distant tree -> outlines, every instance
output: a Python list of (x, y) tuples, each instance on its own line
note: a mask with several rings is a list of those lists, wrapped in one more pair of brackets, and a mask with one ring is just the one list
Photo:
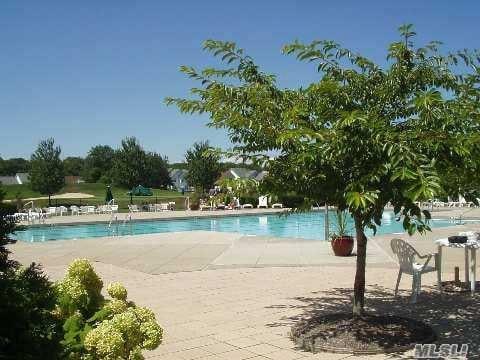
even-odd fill
[(184, 169), (186, 170), (188, 166), (187, 165), (185, 162), (180, 162), (176, 163), (173, 163), (169, 164), (169, 168), (174, 169)]
[(122, 140), (121, 147), (117, 152), (116, 150), (113, 171), (113, 179), (116, 184), (130, 188), (144, 183), (148, 167), (148, 161), (146, 153), (138, 141), (135, 137), (128, 137)]
[(221, 173), (221, 166), (219, 154), (215, 153), (213, 147), (210, 146), (208, 141), (200, 142), (194, 143), (192, 147), (187, 152), (185, 158), (188, 172), (187, 177), (188, 183), (193, 186), (199, 191), (204, 192), (212, 188), (219, 177)]
[(167, 158), (163, 157), (159, 154), (154, 152), (148, 152), (147, 155), (147, 166), (145, 174), (146, 176), (144, 183), (147, 186), (157, 188), (162, 188), (172, 184), (172, 181), (169, 174), (168, 169), (168, 162)]
[(64, 186), (64, 169), (63, 164), (60, 158), (61, 150), (60, 146), (55, 146), (54, 138), (50, 138), (41, 141), (38, 147), (31, 157), (31, 161), (30, 180), (32, 189), (37, 191), (44, 195), (48, 195), (49, 201), (49, 205), (51, 205), (51, 195), (59, 191)]
[(83, 169), (85, 160), (83, 158), (79, 157), (68, 157), (63, 160), (63, 164), (65, 173), (65, 175), (70, 176), (79, 176), (83, 173)]
[(85, 181), (92, 183), (97, 182), (103, 177), (110, 177), (111, 170), (113, 166), (114, 156), (115, 152), (114, 149), (107, 145), (98, 145), (91, 148), (84, 162), (84, 166), (82, 175)]
[(24, 173), (29, 171), (30, 165), (29, 161), (25, 159), (21, 158), (1, 159), (0, 157), (0, 176), (9, 176), (14, 175), (17, 173)]

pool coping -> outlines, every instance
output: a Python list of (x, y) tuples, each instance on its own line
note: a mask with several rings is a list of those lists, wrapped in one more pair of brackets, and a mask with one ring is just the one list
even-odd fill
[[(196, 213), (189, 215), (185, 214), (160, 217), (152, 217), (138, 218), (132, 217), (136, 214), (132, 212), (131, 222), (149, 222), (158, 221), (181, 220), (208, 218), (235, 217), (264, 215), (285, 214), (292, 210), (289, 208), (284, 208), (280, 209), (252, 209), (256, 211), (242, 212), (245, 210), (240, 210), (241, 212), (219, 210), (220, 212), (212, 212), (212, 211)], [(96, 219), (92, 218), (87, 220), (59, 222), (51, 222), (31, 224), (23, 222), (19, 225), (29, 228), (60, 226), (70, 226), (96, 224), (109, 224), (112, 220), (112, 218), (104, 219)], [(122, 221), (130, 213), (116, 213), (122, 216), (117, 216), (117, 221)], [(143, 214), (148, 214), (148, 212), (140, 212)], [(75, 215), (68, 215), (73, 217)], [(51, 218), (46, 221), (53, 219)]]

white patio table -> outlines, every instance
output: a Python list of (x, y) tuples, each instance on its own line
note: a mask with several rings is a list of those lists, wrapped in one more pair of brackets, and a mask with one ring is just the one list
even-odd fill
[[(472, 295), (475, 291), (476, 281), (476, 251), (480, 246), (480, 242), (477, 240), (468, 239), (466, 243), (450, 243), (447, 238), (443, 238), (435, 241), (438, 247), (439, 266), (439, 281), (441, 281), (441, 269), (442, 249), (443, 247), (450, 248), (463, 248), (465, 253), (465, 284), (468, 284), (470, 281), (470, 288)], [(470, 253), (470, 260), (469, 257), (469, 251)]]

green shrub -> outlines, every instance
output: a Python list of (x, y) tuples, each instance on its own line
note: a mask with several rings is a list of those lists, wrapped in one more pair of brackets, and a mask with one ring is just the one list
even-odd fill
[(127, 290), (119, 283), (110, 284), (107, 288), (107, 292), (113, 299), (105, 299), (101, 294), (103, 283), (87, 260), (81, 260), (77, 259), (69, 265), (65, 278), (56, 285), (59, 300), (58, 305), (58, 313), (65, 320), (63, 328), (65, 333), (62, 343), (65, 349), (65, 356), (71, 359), (86, 359), (91, 360), (104, 359), (108, 360), (125, 359), (143, 359), (141, 352), (144, 348), (151, 350), (159, 346), (162, 340), (163, 330), (156, 322), (153, 312), (147, 308), (137, 307), (134, 303), (127, 300)]
[(53, 286), (37, 265), (33, 264), (25, 268), (21, 267), (19, 263), (9, 258), (9, 251), (4, 246), (12, 242), (9, 237), (16, 229), (17, 223), (11, 215), (15, 212), (16, 208), (14, 204), (1, 203), (4, 193), (0, 187), (0, 358), (13, 359), (58, 359), (60, 352), (61, 324), (53, 313), (55, 306), (56, 298)]
[(305, 201), (304, 197), (300, 196), (296, 194), (293, 194), (289, 193), (291, 194), (287, 194), (280, 196), (279, 195), (275, 201), (275, 202), (279, 202), (283, 204), (284, 207), (291, 208), (300, 208)]
[(33, 264), (26, 268), (22, 268), (17, 264), (0, 274), (0, 319), (0, 358), (21, 359), (55, 359), (59, 358), (61, 351), (60, 341), (62, 336), (61, 323), (54, 313), (56, 299), (55, 292), (51, 283), (41, 271), (37, 265)]

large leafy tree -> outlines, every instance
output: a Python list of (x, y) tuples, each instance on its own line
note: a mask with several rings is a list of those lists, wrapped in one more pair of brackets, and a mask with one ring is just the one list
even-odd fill
[(131, 188), (144, 183), (148, 165), (147, 155), (137, 139), (134, 137), (128, 137), (122, 140), (120, 149), (116, 150), (113, 171), (113, 181), (119, 185)]
[(28, 172), (30, 167), (29, 162), (28, 160), (21, 158), (0, 159), (0, 176), (3, 176), (14, 175), (17, 173)]
[(90, 149), (87, 156), (85, 160), (83, 171), (83, 177), (86, 182), (97, 182), (103, 178), (108, 180), (111, 176), (111, 170), (113, 165), (114, 153), (115, 153), (114, 149), (107, 145), (96, 145)]
[(147, 161), (146, 176), (144, 184), (147, 186), (157, 188), (163, 188), (167, 186), (172, 184), (168, 169), (168, 159), (155, 152), (147, 152)]
[(32, 154), (30, 164), (30, 180), (32, 189), (40, 192), (41, 194), (48, 195), (49, 201), (49, 205), (51, 205), (51, 195), (59, 191), (64, 186), (64, 169), (62, 161), (60, 158), (61, 150), (60, 146), (56, 146), (53, 137), (40, 142), (36, 151)]
[(83, 158), (79, 157), (66, 157), (63, 161), (65, 175), (74, 176), (79, 176), (82, 174), (85, 160)]
[[(296, 42), (284, 47), (284, 53), (296, 55), (299, 60), (313, 62), (321, 76), (319, 80), (299, 89), (284, 89), (279, 87), (274, 76), (261, 71), (254, 61), (233, 43), (207, 40), (204, 47), (228, 65), (224, 68), (207, 68), (201, 71), (184, 66), (180, 69), (190, 77), (200, 82), (200, 87), (192, 89), (193, 99), (166, 98), (167, 103), (176, 104), (183, 113), (209, 113), (212, 126), (227, 129), (238, 154), (264, 160), (270, 175), (264, 183), (272, 194), (294, 190), (309, 202), (325, 202), (349, 211), (355, 222), (357, 249), (357, 260), (354, 286), (353, 313), (360, 316), (364, 310), (366, 252), (367, 245), (366, 228), (376, 229), (381, 223), (383, 209), (389, 203), (393, 204), (395, 213), (402, 218), (404, 228), (410, 233), (428, 230), (429, 213), (420, 209), (415, 202), (432, 198), (442, 191), (467, 192), (477, 190), (471, 181), (459, 181), (453, 190), (445, 185), (454, 170), (460, 175), (473, 173), (479, 163), (479, 73), (476, 59), (478, 54), (465, 51), (444, 55), (440, 51), (438, 42), (432, 42), (422, 47), (415, 47), (412, 40), (415, 34), (410, 25), (400, 27), (401, 39), (389, 46), (385, 67), (379, 66), (367, 58), (341, 46), (334, 41), (315, 41), (309, 44)], [(273, 152), (279, 155), (272, 159), (267, 156)]]
[(220, 155), (214, 151), (213, 147), (211, 147), (208, 141), (200, 142), (194, 143), (192, 147), (186, 152), (185, 159), (187, 166), (187, 172), (188, 170), (187, 179), (188, 183), (203, 193), (213, 187), (221, 172)]

